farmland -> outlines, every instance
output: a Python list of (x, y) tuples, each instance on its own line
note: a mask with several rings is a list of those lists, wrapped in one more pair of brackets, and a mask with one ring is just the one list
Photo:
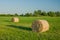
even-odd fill
[[(60, 40), (60, 17), (17, 17), (21, 20), (17, 23), (11, 22), (11, 18), (13, 17), (4, 17), (0, 16), (0, 40)], [(42, 33), (32, 32), (31, 26), (33, 21), (38, 19), (47, 20), (49, 22), (50, 26), (50, 27), (49, 31)]]

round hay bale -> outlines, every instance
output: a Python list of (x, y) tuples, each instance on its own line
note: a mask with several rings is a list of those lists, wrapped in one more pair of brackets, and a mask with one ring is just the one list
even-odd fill
[(12, 22), (19, 22), (19, 18), (17, 17), (13, 17), (12, 20)]
[(48, 30), (49, 30), (49, 25), (47, 21), (45, 20), (37, 20), (33, 22), (32, 25), (32, 31), (37, 32), (44, 32)]

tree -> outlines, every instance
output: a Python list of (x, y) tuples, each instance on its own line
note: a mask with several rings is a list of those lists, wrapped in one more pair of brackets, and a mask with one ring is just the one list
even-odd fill
[(28, 14), (31, 16), (33, 16), (33, 14), (31, 13)]
[(16, 14), (15, 12), (15, 16), (18, 16), (17, 12)]
[(25, 16), (30, 16), (30, 14), (28, 13), (26, 13)]
[(56, 13), (55, 11), (56, 16), (60, 16), (60, 12), (58, 10)]
[(50, 15), (51, 17), (56, 16), (55, 12), (51, 11), (50, 11), (47, 13), (49, 17)]
[(37, 10), (37, 12), (40, 16), (42, 12), (41, 11), (41, 10)]
[(41, 10), (36, 10), (38, 11), (35, 10), (33, 14), (35, 16), (40, 16), (41, 14)]
[(43, 16), (47, 16), (47, 14), (44, 10), (41, 14)]
[(33, 15), (35, 16), (39, 16), (38, 15), (37, 11), (34, 11)]
[(24, 16), (24, 14), (19, 15), (22, 16)]

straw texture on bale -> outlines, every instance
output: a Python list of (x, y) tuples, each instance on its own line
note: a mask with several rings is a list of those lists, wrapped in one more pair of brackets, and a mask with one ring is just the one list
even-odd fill
[(17, 17), (13, 17), (12, 20), (12, 22), (19, 22), (19, 18)]
[(37, 20), (33, 22), (32, 25), (32, 31), (37, 32), (44, 32), (49, 30), (49, 25), (47, 21), (45, 20)]

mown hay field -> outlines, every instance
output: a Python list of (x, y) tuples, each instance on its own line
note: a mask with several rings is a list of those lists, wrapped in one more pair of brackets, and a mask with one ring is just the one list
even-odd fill
[[(60, 40), (60, 17), (18, 17), (20, 21), (17, 23), (12, 22), (11, 19), (13, 17), (4, 17), (0, 16), (0, 40)], [(31, 28), (32, 22), (35, 20), (39, 20), (37, 19), (46, 20), (47, 20), (50, 26), (49, 31), (48, 31), (41, 33), (33, 32)]]

